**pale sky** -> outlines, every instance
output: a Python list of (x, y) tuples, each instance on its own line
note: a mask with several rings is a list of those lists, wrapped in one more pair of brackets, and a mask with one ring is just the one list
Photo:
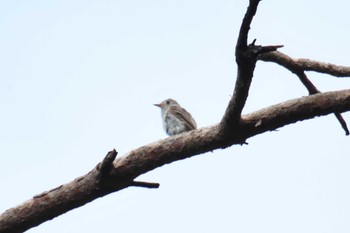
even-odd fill
[[(1, 212), (17, 205), (42, 192), (71, 181), (91, 170), (111, 149), (116, 148), (120, 156), (133, 149), (166, 137), (161, 125), (160, 110), (152, 105), (168, 98), (174, 98), (192, 114), (199, 127), (215, 124), (221, 119), (233, 91), (236, 74), (234, 48), (240, 24), (249, 0), (197, 1), (143, 1), (139, 0), (127, 1), (114, 0), (98, 1), (0, 1), (0, 154)], [(235, 146), (164, 166), (141, 176), (138, 180), (160, 183), (160, 189), (129, 188), (94, 201), (28, 231), (32, 233), (119, 232), (150, 232), (154, 233), (209, 232), (271, 233), (350, 232), (350, 190), (349, 186), (350, 168), (350, 137), (346, 137), (335, 117), (329, 116), (298, 123), (249, 139), (249, 145)], [(296, 58), (307, 58), (349, 66), (350, 42), (349, 17), (350, 2), (345, 0), (324, 1), (312, 0), (297, 0), (293, 1), (263, 0), (251, 28), (250, 41), (257, 37), (257, 44), (284, 44), (280, 51)], [(275, 64), (258, 62), (245, 113), (293, 98), (304, 96), (308, 93), (295, 76)], [(321, 91), (350, 89), (350, 80), (312, 73), (307, 74)], [(350, 113), (343, 115), (350, 126)]]

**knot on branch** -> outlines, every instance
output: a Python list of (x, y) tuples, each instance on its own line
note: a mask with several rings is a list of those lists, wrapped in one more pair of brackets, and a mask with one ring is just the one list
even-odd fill
[[(108, 152), (104, 159), (103, 158), (102, 162), (97, 165), (97, 170), (99, 171), (98, 176), (99, 181), (101, 185), (105, 186), (114, 185), (113, 179), (118, 179), (118, 176), (116, 176), (115, 169), (113, 165), (113, 163), (118, 153), (114, 148), (113, 150)], [(130, 181), (125, 182), (127, 187), (128, 186), (140, 187), (149, 188), (159, 188), (160, 184), (158, 183), (146, 182), (140, 181), (136, 181), (132, 180), (132, 181), (128, 182)]]
[(109, 175), (113, 167), (113, 162), (115, 159), (118, 153), (114, 148), (113, 150), (108, 152), (104, 159), (103, 159), (101, 163), (98, 164), (97, 169), (99, 172), (101, 180), (102, 180), (107, 176)]

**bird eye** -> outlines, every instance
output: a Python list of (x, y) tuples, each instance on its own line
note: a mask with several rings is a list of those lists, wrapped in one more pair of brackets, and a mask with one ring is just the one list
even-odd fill
[(170, 103), (169, 99), (168, 101), (167, 99), (166, 104), (169, 105)]

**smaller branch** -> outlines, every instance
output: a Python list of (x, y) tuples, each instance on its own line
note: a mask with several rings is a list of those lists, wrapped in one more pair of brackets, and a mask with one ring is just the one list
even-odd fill
[[(277, 51), (275, 52), (267, 53), (260, 56), (259, 57), (260, 60), (274, 62), (284, 67), (293, 73), (297, 75), (299, 79), (302, 83), (307, 89), (310, 95), (321, 93), (311, 81), (310, 81), (305, 73), (306, 70), (311, 70), (315, 71), (334, 75), (335, 74), (340, 74), (337, 72), (349, 69), (348, 77), (350, 74), (350, 67), (342, 67), (310, 60), (308, 59), (294, 59), (283, 53)], [(344, 130), (346, 135), (349, 135), (350, 133), (346, 123), (344, 119), (340, 113), (335, 112), (334, 114)]]
[(256, 39), (248, 46), (248, 35), (252, 21), (257, 11), (257, 8), (260, 0), (250, 0), (249, 4), (242, 22), (236, 44), (235, 51), (236, 61), (238, 68), (237, 76), (233, 95), (230, 101), (223, 117), (220, 123), (219, 130), (219, 137), (224, 138), (236, 130), (240, 123), (242, 111), (247, 100), (252, 79), (258, 55), (264, 53), (277, 50), (280, 46), (265, 46), (255, 45)]
[[(306, 88), (308, 90), (309, 94), (309, 95), (318, 94), (316, 93), (321, 93), (311, 81), (312, 80), (309, 80), (304, 71), (297, 71), (293, 72), (298, 76), (299, 79)], [(289, 70), (292, 72), (294, 71)]]
[(341, 125), (344, 131), (345, 131), (345, 135), (348, 136), (350, 133), (348, 128), (347, 125), (346, 121), (344, 119), (340, 113), (337, 112), (335, 113), (334, 114)]
[[(307, 89), (310, 95), (321, 93), (308, 78), (305, 73), (306, 72), (301, 71), (301, 72), (296, 73), (300, 80), (304, 85)], [(336, 112), (334, 114), (339, 122), (341, 126), (345, 132), (345, 135), (349, 135), (349, 129), (348, 129), (346, 121), (344, 119), (341, 114)]]
[(139, 181), (132, 181), (130, 185), (131, 186), (137, 187), (150, 188), (159, 188), (160, 184), (158, 183), (154, 183)]
[(240, 29), (239, 34), (236, 45), (236, 53), (237, 51), (237, 47), (246, 48), (248, 43), (248, 35), (250, 28), (251, 23), (255, 14), (256, 14), (257, 8), (260, 1), (261, 0), (250, 0), (250, 2), (245, 15), (242, 22)]
[(276, 51), (277, 51), (278, 48), (282, 48), (284, 46), (282, 45), (272, 45), (270, 46), (263, 46), (260, 52), (259, 51), (259, 55), (262, 54), (271, 52)]
[(269, 53), (259, 56), (259, 60), (271, 62), (274, 62), (288, 69), (293, 68), (295, 70), (312, 71), (331, 75), (337, 77), (350, 77), (350, 67), (346, 66), (340, 66), (328, 63), (321, 62), (308, 59), (294, 59), (290, 57), (285, 54), (276, 51), (276, 52)]
[(343, 66), (339, 66), (334, 64), (326, 63), (315, 61), (308, 59), (297, 59), (297, 61), (302, 67), (305, 71), (313, 71), (322, 73), (326, 73), (333, 76), (340, 77), (349, 77), (350, 75), (350, 67)]
[(255, 45), (256, 39), (254, 39), (252, 43), (249, 46), (249, 50), (250, 48), (251, 53), (258, 55), (257, 56), (262, 54), (271, 52), (275, 51), (279, 48), (281, 48), (284, 46), (282, 45), (271, 45), (267, 46)]
[(223, 117), (220, 123), (219, 130), (219, 137), (224, 138), (236, 130), (240, 123), (242, 111), (245, 105), (249, 92), (257, 59), (259, 55), (268, 52), (274, 51), (281, 47), (280, 45), (274, 46), (265, 46), (255, 45), (256, 39), (248, 46), (248, 35), (253, 18), (255, 16), (260, 0), (250, 0), (249, 4), (241, 25), (236, 45), (235, 51), (236, 61), (238, 68), (237, 76), (233, 95), (230, 101)]
[(252, 44), (248, 46), (248, 35), (253, 18), (256, 13), (258, 5), (261, 0), (250, 0), (249, 4), (244, 17), (242, 21), (239, 33), (236, 44), (235, 52), (236, 60), (238, 67), (237, 79), (236, 80), (234, 92), (222, 120), (220, 124), (220, 137), (224, 138), (225, 136), (229, 134), (231, 130), (238, 127), (241, 116), (241, 114), (247, 98), (255, 67), (257, 56), (257, 51), (260, 51), (259, 46), (255, 46), (255, 39)]

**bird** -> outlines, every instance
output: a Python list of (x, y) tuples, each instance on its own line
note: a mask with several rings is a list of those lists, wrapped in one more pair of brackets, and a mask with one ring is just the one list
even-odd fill
[(154, 104), (155, 106), (160, 107), (161, 111), (162, 121), (163, 127), (166, 133), (170, 136), (176, 135), (184, 132), (192, 130), (197, 128), (196, 122), (195, 121), (189, 112), (188, 112), (183, 108), (179, 105), (177, 101), (173, 99), (167, 99), (158, 104)]

